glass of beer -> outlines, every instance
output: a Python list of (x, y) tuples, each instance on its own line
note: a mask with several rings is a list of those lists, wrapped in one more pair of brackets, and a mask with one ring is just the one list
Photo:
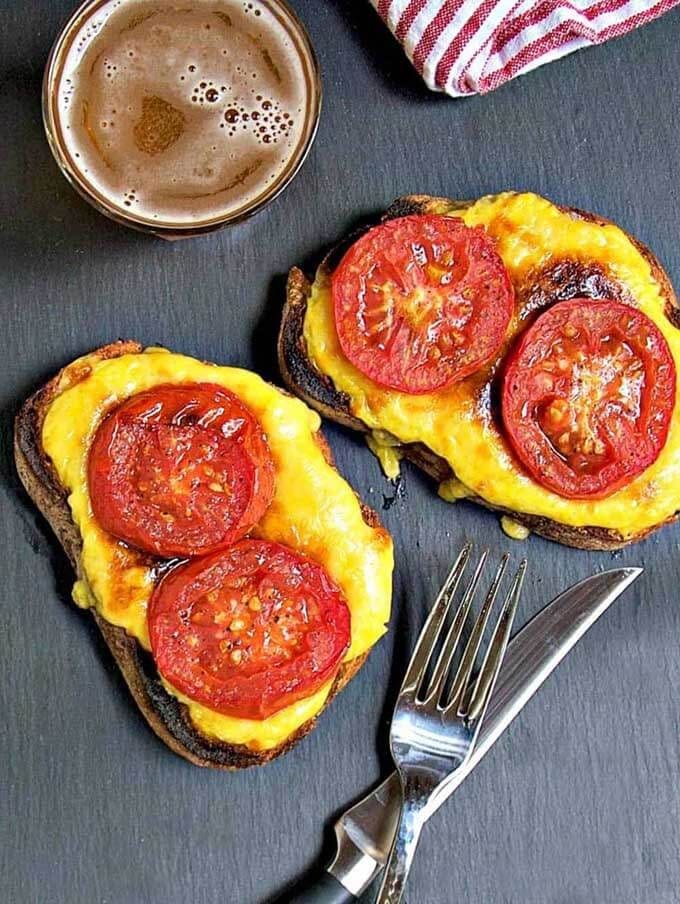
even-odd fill
[(315, 137), (321, 105), (321, 85), (316, 57), (304, 27), (284, 0), (88, 0), (73, 14), (56, 41), (47, 64), (43, 89), (43, 117), (51, 149), (63, 173), (80, 193), (101, 212), (122, 224), (170, 238), (195, 235), (243, 220), (263, 208), (287, 186), (301, 167)]

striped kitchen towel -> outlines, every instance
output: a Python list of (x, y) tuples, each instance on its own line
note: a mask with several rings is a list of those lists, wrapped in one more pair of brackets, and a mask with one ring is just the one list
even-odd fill
[(528, 0), (371, 0), (430, 89), (456, 96), (490, 92), (514, 77), (585, 46), (601, 43), (644, 24), (674, 7), (680, 0)]

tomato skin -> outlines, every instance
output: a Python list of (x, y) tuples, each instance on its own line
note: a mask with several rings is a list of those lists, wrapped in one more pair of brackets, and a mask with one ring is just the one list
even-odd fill
[(515, 454), (532, 478), (543, 486), (568, 499), (601, 499), (628, 484), (658, 458), (667, 438), (675, 402), (677, 368), (663, 333), (643, 312), (620, 301), (578, 298), (558, 303), (542, 313), (523, 334), (508, 358), (503, 376), (502, 413), (505, 431)]
[(185, 557), (208, 553), (240, 538), (262, 517), (274, 496), (275, 468), (264, 433), (254, 415), (236, 396), (216, 384), (165, 384), (134, 395), (115, 408), (101, 422), (92, 441), (88, 458), (88, 483), (93, 514), (102, 528), (130, 545), (159, 557)]
[(256, 540), (243, 540), (227, 549), (177, 566), (169, 571), (155, 588), (149, 605), (148, 620), (153, 656), (160, 674), (183, 694), (217, 712), (234, 717), (261, 720), (303, 698), (311, 696), (336, 674), (350, 641), (350, 613), (342, 593), (318, 563), (280, 544)]
[(510, 278), (490, 236), (480, 227), (468, 228), (460, 218), (435, 215), (413, 215), (389, 221), (367, 231), (347, 251), (331, 277), (335, 325), (343, 353), (354, 366), (378, 385), (410, 394), (423, 394), (442, 389), (480, 369), (500, 349), (514, 310), (514, 293)]

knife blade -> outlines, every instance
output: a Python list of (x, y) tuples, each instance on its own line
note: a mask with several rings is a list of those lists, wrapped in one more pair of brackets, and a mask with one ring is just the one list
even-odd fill
[[(579, 582), (560, 594), (527, 623), (510, 642), (473, 754), (465, 767), (458, 770), (432, 801), (428, 813), (428, 819), (465, 779), (561, 661), (612, 603), (643, 572), (642, 568), (629, 567), (601, 572)], [(401, 792), (398, 778), (395, 771), (373, 791), (344, 813), (335, 824), (337, 850), (334, 859), (324, 872), (305, 888), (279, 900), (288, 904), (348, 904), (358, 898), (382, 870), (389, 855), (401, 808)]]

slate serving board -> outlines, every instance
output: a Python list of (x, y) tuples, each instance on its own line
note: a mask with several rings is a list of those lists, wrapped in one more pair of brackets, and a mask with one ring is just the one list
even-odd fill
[(520, 618), (521, 622), (566, 585), (598, 569), (624, 564), (644, 564), (647, 572), (585, 639), (426, 831), (409, 890), (410, 904), (673, 904), (680, 899), (680, 731), (676, 688), (680, 683), (679, 526), (616, 555), (571, 551), (533, 537), (521, 545), (504, 538), (494, 515), (467, 505), (450, 506), (437, 499), (429, 482), (407, 467), (399, 497), (357, 437), (331, 426), (326, 431), (342, 471), (393, 531), (398, 556), (391, 632), (375, 649), (362, 673), (324, 715), (316, 732), (288, 756), (268, 767), (231, 776), (197, 769), (170, 753), (143, 723), (89, 617), (69, 604), (70, 573), (64, 557), (19, 487), (11, 456), (11, 421), (20, 401), (64, 362), (119, 335), (162, 344), (205, 358), (250, 367), (276, 381), (274, 345), (285, 271), (293, 262), (308, 262), (353, 223), (410, 190), (468, 197), (512, 187), (536, 190), (559, 202), (596, 211), (619, 222), (653, 248), (680, 286), (679, 208), (680, 9), (635, 34), (536, 71), (487, 97), (455, 102), (427, 93), (365, 0), (298, 0), (293, 4), (308, 25), (324, 74), (325, 102), (318, 140), (298, 180), (272, 207), (245, 225), (199, 240), (168, 244), (110, 224), (72, 192), (50, 157), (40, 121), (40, 81), (48, 49), (71, 5), (65, 0), (2, 1), (0, 39), (0, 236), (2, 475), (0, 523), (5, 545), (0, 614), (0, 900), (13, 904), (262, 904), (327, 851), (331, 819), (387, 771), (386, 723), (415, 632), (455, 549), (466, 537), (532, 560)]

